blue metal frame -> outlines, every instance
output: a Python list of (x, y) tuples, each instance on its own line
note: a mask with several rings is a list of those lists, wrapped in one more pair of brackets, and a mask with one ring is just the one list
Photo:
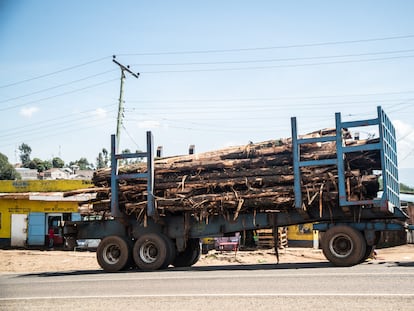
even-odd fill
[[(338, 172), (338, 180), (339, 202), (339, 206), (363, 206), (368, 205), (380, 207), (383, 210), (392, 213), (394, 212), (394, 207), (400, 208), (396, 142), (396, 138), (394, 126), (388, 117), (379, 105), (377, 108), (377, 118), (357, 121), (346, 122), (342, 122), (340, 113), (336, 113), (335, 117), (336, 121), (336, 132), (334, 136), (327, 136), (315, 138), (311, 138), (299, 139), (295, 117), (291, 118), (294, 174), (295, 207), (299, 209), (302, 208), (301, 167), (315, 166), (336, 165)], [(370, 200), (348, 201), (346, 195), (344, 157), (346, 153), (362, 151), (367, 151), (370, 150), (379, 150), (381, 155), (381, 162), (384, 193), (380, 199)], [(369, 126), (377, 125), (379, 130), (379, 142), (377, 143), (354, 146), (345, 146), (341, 131), (346, 128)], [(336, 142), (336, 159), (317, 160), (301, 161), (300, 150), (300, 145), (304, 144), (334, 141)]]
[[(143, 178), (147, 180), (147, 215), (152, 217), (155, 213), (155, 206), (153, 190), (154, 188), (154, 162), (153, 135), (149, 130), (147, 133), (147, 151), (138, 153), (118, 154), (116, 152), (116, 144), (117, 144), (115, 135), (111, 135), (111, 215), (114, 217), (121, 217), (122, 213), (119, 209), (119, 203), (118, 182), (119, 180)], [(137, 158), (147, 158), (147, 173), (118, 174), (118, 160), (122, 159)]]
[(325, 232), (329, 229), (335, 226), (342, 225), (350, 226), (360, 231), (368, 230), (379, 231), (401, 231), (410, 227), (407, 224), (402, 222), (397, 222), (375, 221), (366, 222), (348, 222), (340, 223), (342, 222), (328, 223), (330, 222), (324, 223), (317, 223), (313, 224), (313, 230)]

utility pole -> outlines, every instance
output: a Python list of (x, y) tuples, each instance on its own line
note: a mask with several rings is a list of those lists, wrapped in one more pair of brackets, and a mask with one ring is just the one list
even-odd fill
[(123, 104), (123, 87), (124, 81), (126, 77), (125, 72), (127, 72), (133, 76), (133, 77), (137, 78), (139, 77), (139, 73), (135, 73), (130, 70), (129, 67), (131, 66), (125, 66), (118, 62), (115, 55), (113, 55), (113, 62), (119, 66), (121, 70), (121, 74), (120, 93), (119, 97), (118, 114), (117, 118), (116, 139), (116, 153), (119, 153), (120, 137), (120, 131), (122, 123), (123, 111), (124, 111)]

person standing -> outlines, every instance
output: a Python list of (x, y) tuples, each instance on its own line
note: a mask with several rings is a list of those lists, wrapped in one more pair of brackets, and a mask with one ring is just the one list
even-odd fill
[(51, 229), (50, 227), (48, 233), (49, 243), (49, 248), (53, 248), (54, 242), (54, 230), (51, 226)]

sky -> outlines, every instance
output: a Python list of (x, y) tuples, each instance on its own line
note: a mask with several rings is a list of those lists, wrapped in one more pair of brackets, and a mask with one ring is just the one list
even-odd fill
[[(116, 133), (120, 88), (121, 69), (112, 61), (114, 54), (117, 61), (140, 74), (138, 79), (127, 73), (123, 90), (123, 113), (119, 149), (145, 150), (145, 131), (152, 130), (156, 146), (163, 146), (163, 156), (186, 154), (190, 145), (195, 145), (195, 152), (211, 151), (232, 145), (239, 145), (290, 136), (290, 117), (297, 117), (299, 132), (303, 133), (334, 126), (335, 112), (341, 112), (343, 120), (367, 119), (376, 117), (376, 106), (382, 106), (396, 127), (401, 181), (414, 186), (414, 18), (414, 2), (401, 0), (389, 1), (368, 0), (364, 1), (231, 1), (131, 1), (102, 1), (0, 0), (0, 152), (6, 155), (11, 163), (19, 162), (18, 146), (26, 142), (32, 149), (31, 157), (46, 160), (58, 156), (67, 163), (85, 157), (94, 164), (101, 149), (110, 149), (110, 135)], [(365, 136), (373, 134), (372, 129), (357, 129)]]

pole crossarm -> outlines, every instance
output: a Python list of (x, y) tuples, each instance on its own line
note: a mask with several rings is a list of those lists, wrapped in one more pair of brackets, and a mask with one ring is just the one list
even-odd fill
[(117, 153), (119, 153), (120, 131), (122, 123), (123, 113), (123, 88), (124, 80), (126, 77), (125, 72), (130, 73), (133, 77), (137, 78), (139, 77), (139, 73), (135, 73), (130, 70), (129, 65), (125, 66), (117, 61), (115, 55), (113, 55), (113, 62), (119, 66), (121, 70), (121, 76), (120, 91), (118, 108), (117, 125), (116, 132), (117, 144), (116, 149)]

